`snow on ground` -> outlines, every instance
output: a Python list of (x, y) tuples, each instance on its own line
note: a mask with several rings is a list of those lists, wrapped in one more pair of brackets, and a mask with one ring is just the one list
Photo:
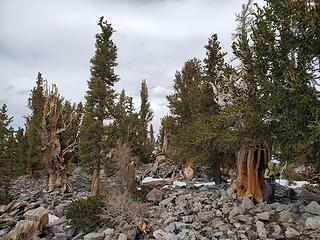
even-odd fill
[(307, 184), (311, 184), (307, 181), (293, 181), (289, 182), (287, 179), (283, 179), (279, 180), (277, 178), (276, 183), (277, 183), (283, 186), (291, 188), (298, 188), (303, 187), (303, 185)]
[(174, 181), (173, 183), (173, 187), (174, 186), (182, 187), (187, 185), (187, 183), (182, 181)]
[[(183, 181), (179, 181), (177, 180), (172, 183), (173, 184), (168, 184), (163, 187), (163, 188), (167, 188), (184, 187), (188, 185), (186, 184), (194, 185), (195, 187), (210, 186), (214, 186), (215, 184), (215, 182), (201, 182)], [(142, 180), (141, 184), (145, 184), (155, 182), (159, 182), (164, 181), (162, 182), (170, 181), (170, 179), (168, 178), (159, 178), (147, 177)]]
[(215, 182), (204, 182), (200, 183), (202, 182), (198, 182), (194, 184), (196, 187), (207, 186), (214, 186), (215, 184)]
[(170, 181), (170, 178), (159, 178), (147, 177), (142, 180), (141, 184), (145, 184), (153, 182), (169, 181)]

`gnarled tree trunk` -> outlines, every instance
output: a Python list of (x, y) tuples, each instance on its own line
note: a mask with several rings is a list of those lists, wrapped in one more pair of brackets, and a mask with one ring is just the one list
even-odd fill
[(73, 111), (67, 118), (65, 115), (63, 119), (69, 119), (65, 122), (59, 120), (62, 114), (60, 104), (61, 106), (61, 100), (57, 87), (53, 84), (51, 89), (49, 90), (47, 84), (46, 87), (45, 100), (43, 116), (41, 129), (42, 145), (44, 160), (46, 166), (48, 171), (48, 190), (52, 190), (56, 188), (60, 188), (64, 192), (72, 192), (72, 186), (69, 179), (70, 173), (68, 168), (68, 164), (65, 160), (65, 155), (68, 153), (73, 152), (76, 142), (69, 144), (62, 149), (60, 141), (61, 134), (69, 127), (75, 116), (75, 114)]
[(191, 160), (189, 161), (188, 161), (183, 169), (183, 174), (184, 178), (188, 180), (192, 180), (195, 176), (195, 165), (193, 161)]
[(270, 151), (262, 148), (243, 148), (238, 151), (237, 168), (237, 178), (236, 182), (235, 191), (239, 199), (250, 198), (258, 202), (262, 202), (265, 197), (265, 187), (263, 175), (265, 167), (268, 161), (270, 161), (271, 157)]

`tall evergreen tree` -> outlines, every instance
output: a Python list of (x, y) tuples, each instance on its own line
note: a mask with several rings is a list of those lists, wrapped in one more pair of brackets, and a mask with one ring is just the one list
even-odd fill
[(111, 25), (101, 17), (98, 24), (102, 32), (96, 34), (96, 49), (94, 57), (91, 60), (91, 66), (90, 70), (91, 74), (91, 78), (88, 82), (88, 90), (85, 98), (86, 102), (84, 108), (84, 114), (80, 132), (80, 141), (79, 145), (80, 157), (82, 163), (90, 168), (92, 175), (91, 194), (95, 195), (99, 193), (99, 184), (101, 164), (105, 154), (106, 150), (104, 147), (105, 136), (104, 121), (111, 119), (112, 116), (115, 93), (113, 87), (114, 83), (118, 81), (118, 76), (116, 75), (114, 70), (117, 65), (117, 48), (111, 38), (114, 31)]
[(141, 130), (143, 130), (142, 134), (145, 142), (146, 144), (148, 137), (148, 126), (149, 124), (152, 120), (153, 116), (153, 112), (151, 109), (149, 99), (148, 89), (146, 80), (142, 80), (141, 84), (140, 95), (141, 104), (140, 107), (140, 111), (139, 113), (141, 122), (143, 129)]
[(155, 145), (155, 141), (154, 132), (153, 126), (151, 123), (150, 125), (149, 136), (149, 140), (150, 144), (152, 147), (153, 149)]
[(137, 147), (138, 135), (140, 130), (139, 127), (139, 118), (138, 113), (136, 113), (134, 108), (133, 101), (132, 97), (127, 96), (124, 89), (122, 90), (118, 97), (118, 101), (115, 105), (114, 112), (114, 119), (112, 124), (108, 128), (109, 132), (108, 136), (110, 136), (113, 140), (109, 141), (114, 144), (110, 147), (116, 147), (115, 145), (119, 140), (123, 143), (127, 143), (131, 145), (132, 149), (136, 149)]
[(16, 144), (14, 136), (14, 132), (10, 125), (13, 118), (7, 115), (7, 107), (5, 104), (1, 107), (0, 114), (0, 189), (1, 187), (0, 196), (0, 203), (2, 204), (6, 203), (10, 201), (9, 193), (10, 187), (10, 182), (15, 172), (16, 165), (15, 161), (16, 157), (15, 154)]
[(44, 80), (40, 71), (37, 76), (36, 85), (31, 92), (31, 94), (28, 100), (28, 107), (32, 113), (26, 119), (27, 124), (26, 125), (26, 133), (28, 144), (28, 149), (27, 153), (28, 165), (27, 170), (30, 176), (32, 176), (36, 166), (42, 166), (41, 134), (41, 127), (42, 117), (44, 105)]
[(147, 84), (146, 80), (142, 80), (141, 84), (140, 95), (140, 99), (141, 101), (139, 114), (140, 122), (140, 130), (138, 147), (135, 152), (139, 156), (141, 161), (146, 162), (150, 161), (150, 155), (151, 155), (153, 150), (154, 150), (152, 145), (150, 143), (148, 133), (148, 127), (153, 118), (153, 112), (150, 106), (148, 90)]
[(17, 173), (18, 175), (22, 175), (26, 173), (27, 167), (27, 158), (26, 154), (28, 150), (28, 145), (26, 133), (24, 129), (19, 127), (16, 133), (15, 137), (18, 145), (17, 152), (17, 162), (18, 160)]

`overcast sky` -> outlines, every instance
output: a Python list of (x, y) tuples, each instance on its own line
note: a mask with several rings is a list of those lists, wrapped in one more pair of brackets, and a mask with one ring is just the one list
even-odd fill
[(94, 53), (95, 34), (99, 31), (97, 24), (100, 16), (104, 15), (116, 31), (113, 38), (119, 50), (117, 72), (121, 78), (116, 87), (117, 91), (123, 89), (135, 99), (136, 109), (139, 109), (139, 91), (141, 79), (147, 79), (151, 104), (155, 114), (153, 122), (157, 130), (159, 126), (160, 118), (168, 112), (165, 96), (170, 92), (173, 82), (175, 71), (180, 70), (186, 60), (195, 57), (203, 59), (205, 54), (203, 47), (212, 33), (217, 33), (224, 51), (231, 52), (230, 47), (235, 26), (235, 14), (241, 10), (241, 6), (247, 0), (67, 0), (34, 0), (30, 1), (22, 0), (0, 0), (0, 104), (7, 103), (9, 110), (9, 114), (14, 117), (14, 127), (23, 126), (24, 122), (23, 116), (28, 114), (27, 99), (34, 84), (38, 70), (42, 72), (44, 77), (51, 83), (56, 83), (62, 96), (73, 101), (83, 101), (89, 77), (89, 61)]

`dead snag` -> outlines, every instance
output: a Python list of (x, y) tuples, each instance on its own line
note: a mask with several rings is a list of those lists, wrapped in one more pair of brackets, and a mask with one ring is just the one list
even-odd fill
[(240, 149), (238, 153), (237, 164), (237, 178), (235, 187), (235, 191), (239, 199), (250, 198), (259, 202), (263, 202), (265, 195), (265, 187), (263, 175), (263, 172), (267, 163), (271, 158), (270, 151), (266, 150), (261, 147), (259, 148), (244, 148)]

